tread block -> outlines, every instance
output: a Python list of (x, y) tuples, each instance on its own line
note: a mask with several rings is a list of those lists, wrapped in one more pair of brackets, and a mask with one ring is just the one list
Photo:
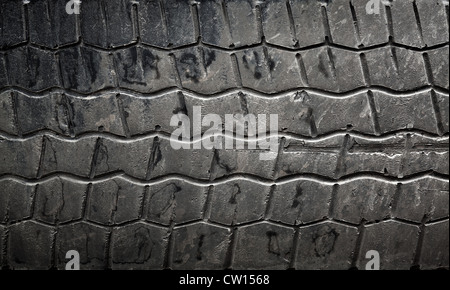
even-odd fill
[(17, 101), (16, 103), (17, 117), (22, 133), (27, 134), (47, 129), (65, 135), (70, 135), (71, 128), (70, 127), (70, 121), (69, 112), (64, 97), (59, 93), (50, 93), (38, 98), (34, 98), (21, 93), (17, 93)]
[(243, 1), (241, 0), (224, 0), (225, 9), (228, 16), (228, 20), (231, 34), (234, 46), (237, 47), (245, 46), (255, 44), (261, 42), (261, 37), (258, 31), (258, 21), (259, 21), (256, 10), (258, 9), (254, 2), (250, 0)]
[(153, 138), (147, 138), (131, 142), (114, 140), (115, 139), (102, 138), (98, 147), (98, 150), (95, 171), (95, 175), (99, 176), (104, 174), (122, 171), (131, 176), (138, 178), (145, 179), (146, 177), (151, 150), (153, 142)]
[(293, 247), (294, 229), (265, 222), (238, 228), (236, 235), (236, 246), (232, 265), (232, 269), (237, 270), (262, 270), (266, 269), (279, 270), (286, 270), (289, 266)]
[(347, 0), (335, 0), (331, 1), (327, 1), (326, 9), (328, 17), (330, 33), (331, 33), (332, 42), (338, 44), (343, 45), (349, 47), (357, 47), (360, 45), (359, 41), (359, 37), (356, 33), (355, 24), (354, 25), (351, 9), (351, 1)]
[(328, 216), (328, 207), (332, 191), (332, 186), (324, 185), (317, 182), (307, 181), (297, 181), (295, 182), (290, 182), (285, 184), (277, 185), (272, 195), (272, 209), (269, 213), (270, 220), (284, 223), (292, 225), (297, 225), (319, 221)]
[(366, 9), (367, 1), (352, 0), (351, 2), (353, 6), (359, 30), (359, 34), (361, 43), (364, 47), (368, 47), (385, 43), (387, 43), (389, 39), (388, 21), (386, 17), (386, 10), (385, 5), (380, 4), (380, 14), (367, 14)]
[(230, 229), (204, 223), (196, 223), (196, 224), (178, 227), (175, 228), (173, 234), (174, 243), (173, 255), (171, 258), (171, 268), (178, 270), (183, 270), (187, 269), (192, 270), (220, 270), (224, 269), (226, 261), (226, 257), (230, 241), (231, 231)]
[(449, 213), (448, 203), (449, 201), (449, 183), (435, 179), (429, 178), (425, 178), (415, 182), (405, 183), (401, 185), (401, 189), (396, 203), (395, 216), (402, 219), (420, 223), (425, 216), (432, 220), (448, 217)]
[(338, 224), (331, 222), (325, 222), (320, 224), (304, 227), (299, 230), (298, 246), (299, 248), (296, 258), (295, 268), (298, 270), (326, 270), (328, 269), (339, 270), (337, 269), (346, 270), (350, 268), (353, 254), (358, 234), (358, 230), (356, 228)]
[(145, 200), (144, 215), (146, 220), (168, 226), (173, 222), (176, 224), (189, 222), (201, 219), (208, 189), (208, 187), (194, 185), (184, 181), (166, 181), (160, 184), (150, 186), (146, 194)]
[(277, 0), (273, 1), (268, 1), (260, 3), (264, 34), (267, 42), (270, 43), (290, 48), (294, 47), (296, 44), (295, 34), (294, 36), (290, 28), (290, 23), (287, 5), (285, 0)]
[(12, 86), (18, 86), (25, 89), (33, 91), (39, 91), (60, 85), (59, 82), (58, 68), (54, 53), (46, 51), (37, 48), (26, 46), (28, 47), (20, 47), (8, 52), (7, 55), (7, 69), (9, 73), (10, 81)]
[(0, 53), (0, 88), (6, 87), (9, 84), (8, 79), (8, 73), (6, 67), (6, 62), (5, 55), (2, 53)]
[[(446, 6), (444, 5), (444, 1), (438, 0), (416, 0), (422, 31), (424, 43), (428, 47), (444, 43), (449, 41), (449, 36), (448, 15), (446, 15)], [(436, 25), (436, 23), (440, 23), (441, 25)], [(442, 25), (444, 23), (447, 25)]]
[(230, 31), (227, 25), (226, 15), (224, 8), (225, 6), (221, 4), (225, 2), (221, 0), (196, 0), (199, 4), (198, 6), (197, 4), (199, 17), (200, 27), (202, 42), (226, 48), (232, 46), (233, 42), (231, 36)]
[(404, 1), (392, 1), (390, 4), (392, 16), (393, 34), (394, 32), (393, 39), (396, 43), (398, 43), (412, 47), (424, 47), (425, 45), (421, 36), (423, 32), (419, 30), (419, 23), (417, 18), (415, 14), (414, 7), (416, 0), (406, 0)]
[(233, 71), (232, 63), (228, 53), (218, 50), (200, 47), (189, 48), (178, 51), (174, 54), (176, 61), (176, 67), (181, 83), (182, 87), (189, 89), (202, 94), (209, 94), (218, 93), (236, 86), (236, 82), (235, 75)]
[(200, 187), (184, 181), (166, 181), (157, 185), (151, 186), (146, 194), (145, 200), (144, 215), (147, 220), (168, 226), (172, 221), (176, 224), (194, 221), (202, 218), (202, 213), (204, 205), (206, 201), (207, 187)]
[(134, 46), (129, 48), (117, 51), (114, 55), (115, 65), (117, 71), (120, 87), (138, 91), (144, 93), (148, 93), (161, 90), (170, 87), (176, 87), (176, 76), (172, 65), (167, 54), (146, 48), (143, 48), (138, 46)]
[[(170, 140), (162, 139), (156, 137), (153, 144), (151, 157), (149, 163), (149, 178), (154, 178), (170, 174), (179, 174), (200, 179), (209, 179), (212, 160), (214, 155), (212, 151), (204, 148), (200, 149), (193, 149), (196, 143), (190, 145), (191, 150), (187, 150), (182, 148), (178, 149), (174, 149), (171, 144)], [(172, 143), (176, 147), (182, 147), (177, 140)]]
[[(266, 178), (272, 179), (274, 174), (273, 170), (275, 166), (276, 159), (268, 160), (260, 160), (261, 155), (259, 154), (269, 153), (268, 151), (258, 148), (261, 143), (257, 143), (256, 149), (216, 149), (214, 154), (213, 161), (211, 165), (211, 179), (213, 180), (225, 177), (234, 174), (245, 173), (243, 174), (257, 175)], [(248, 148), (249, 143), (245, 141), (244, 148)]]
[(53, 173), (62, 172), (71, 173), (83, 177), (89, 177), (91, 169), (92, 159), (93, 158), (96, 141), (96, 137), (90, 137), (73, 141), (62, 140), (52, 136), (44, 136), (44, 150), (42, 158), (42, 166), (40, 169), (40, 174), (45, 175)]
[(300, 69), (296, 61), (294, 53), (289, 52), (263, 46), (261, 47), (249, 49), (237, 52), (236, 55), (240, 73), (242, 77), (242, 86), (266, 93), (273, 93), (298, 87), (305, 87), (301, 80)]
[(325, 42), (325, 28), (323, 24), (323, 18), (321, 8), (321, 1), (289, 0), (292, 11), (293, 20), (295, 25), (296, 38), (299, 42), (300, 47), (305, 47)]
[(159, 270), (163, 268), (163, 264), (165, 252), (167, 245), (167, 229), (162, 228), (142, 223), (134, 223), (134, 224), (114, 229), (112, 233), (112, 240), (111, 244), (112, 252), (112, 269), (117, 270), (147, 270), (151, 269), (155, 270)]
[(52, 228), (30, 221), (26, 221), (9, 227), (9, 242), (8, 246), (9, 252), (9, 265), (12, 269), (21, 270), (48, 270), (51, 268), (52, 254), (52, 235), (54, 234)]
[(125, 118), (131, 135), (137, 135), (144, 134), (148, 132), (158, 131), (167, 132), (171, 132), (175, 129), (170, 124), (170, 116), (179, 111), (182, 106), (178, 97), (176, 96), (180, 94), (175, 92), (165, 94), (156, 98), (142, 98), (131, 95), (121, 95), (120, 98), (122, 102), (125, 114)]
[(375, 180), (356, 180), (349, 183), (340, 184), (334, 198), (333, 218), (342, 221), (358, 224), (363, 220), (370, 222), (376, 222), (390, 217), (390, 207), (393, 197), (396, 192), (396, 185), (391, 183)]
[(27, 185), (21, 182), (16, 181), (12, 180), (4, 180), (0, 182), (0, 223), (17, 222), (26, 219), (31, 218), (32, 205), (32, 201), (34, 196), (35, 188), (34, 186)]
[(375, 106), (377, 113), (379, 126), (382, 134), (401, 129), (416, 129), (435, 134), (437, 134), (437, 124), (435, 120), (433, 107), (430, 92), (416, 93), (410, 96), (397, 97), (378, 92), (374, 92), (373, 95)]
[(0, 130), (10, 134), (17, 135), (18, 133), (18, 129), (16, 125), (14, 106), (15, 98), (13, 92), (9, 91), (4, 91), (6, 92), (0, 93)]
[[(60, 270), (64, 270), (67, 262), (66, 255), (67, 252), (73, 250), (77, 251), (80, 255), (80, 270), (88, 270), (103, 269), (107, 266), (106, 255), (106, 243), (109, 234), (107, 230), (101, 227), (83, 222), (73, 224), (60, 226), (56, 236), (56, 247), (55, 245), (57, 268)], [(48, 252), (47, 250), (43, 252)]]
[(119, 224), (139, 219), (139, 214), (144, 194), (144, 187), (132, 183), (118, 178), (115, 178), (110, 180), (93, 184), (92, 191), (89, 195), (89, 199), (87, 202), (87, 219), (91, 221), (99, 223), (103, 225), (108, 225)]
[(441, 48), (429, 51), (428, 53), (430, 62), (431, 70), (433, 78), (434, 84), (435, 85), (439, 86), (448, 90), (449, 88), (449, 48), (450, 47), (446, 46)]
[(0, 49), (7, 48), (13, 46), (22, 42), (26, 41), (26, 38), (24, 28), (23, 7), (23, 0), (12, 0), (10, 1), (2, 1), (0, 5), (0, 33), (2, 36), (0, 39)]
[(211, 200), (211, 205), (212, 211), (209, 220), (226, 225), (233, 225), (260, 220), (264, 217), (266, 206), (266, 200), (269, 195), (270, 187), (256, 183), (245, 181), (226, 182), (228, 183), (216, 185), (213, 190)]
[(375, 250), (379, 252), (380, 258), (380, 269), (385, 270), (409, 270), (413, 263), (414, 256), (418, 240), (419, 228), (415, 226), (395, 221), (386, 221), (365, 226), (361, 245), (359, 258), (357, 262), (358, 269), (364, 269), (367, 262), (365, 256), (368, 251)]
[(90, 93), (113, 86), (113, 65), (108, 55), (104, 52), (100, 52), (90, 48), (84, 47), (72, 47), (59, 51), (58, 53), (60, 60), (60, 66), (64, 88), (76, 91), (82, 93)]
[(384, 47), (367, 51), (366, 55), (370, 78), (372, 85), (380, 86), (399, 91), (411, 90), (428, 85), (424, 62), (421, 53), (402, 48), (394, 47), (390, 48)]
[(78, 41), (76, 18), (75, 14), (69, 15), (66, 12), (66, 8), (67, 1), (61, 0), (39, 0), (37, 1), (31, 1), (28, 5), (30, 37), (30, 41), (35, 44), (44, 46), (50, 48), (56, 48), (65, 45), (75, 43)]
[(40, 183), (36, 190), (35, 207), (35, 211), (34, 213), (35, 219), (46, 223), (55, 224), (58, 222), (63, 223), (74, 221), (82, 218), (83, 205), (84, 197), (87, 192), (87, 186), (84, 184), (64, 179), (58, 177), (44, 182)]
[(0, 174), (12, 174), (28, 178), (35, 178), (39, 167), (42, 145), (42, 137), (37, 137), (21, 141), (13, 141), (0, 138), (0, 152), (3, 152), (0, 156)]
[(447, 220), (431, 224), (425, 225), (425, 230), (423, 244), (421, 253), (420, 262), (421, 269), (425, 269), (448, 268), (449, 266), (449, 221)]
[(115, 94), (105, 94), (98, 97), (89, 99), (76, 97), (68, 96), (68, 106), (70, 106), (71, 116), (70, 124), (72, 125), (72, 129), (75, 135), (87, 132), (100, 132), (104, 131), (121, 136), (125, 136), (124, 127), (122, 123), (119, 108)]
[(437, 103), (437, 107), (439, 108), (443, 130), (442, 134), (450, 133), (449, 132), (449, 96), (444, 94), (436, 93)]
[(143, 0), (138, 5), (138, 15), (141, 23), (139, 23), (141, 31), (140, 37), (144, 43), (161, 47), (177, 47), (187, 45), (196, 42), (195, 35), (194, 19), (192, 15), (191, 8), (188, 1), (170, 0), (165, 1), (151, 0)]
[(80, 12), (81, 20), (81, 30), (83, 41), (89, 44), (105, 48), (110, 48), (128, 44), (136, 40), (131, 12), (132, 1), (128, 0), (101, 0), (99, 1), (86, 1), (82, 3)]

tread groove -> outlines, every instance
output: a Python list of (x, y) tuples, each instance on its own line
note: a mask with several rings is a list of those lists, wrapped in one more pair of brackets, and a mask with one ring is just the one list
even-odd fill
[(379, 136), (381, 135), (381, 131), (379, 121), (378, 113), (375, 102), (373, 93), (371, 90), (367, 90), (367, 95), (371, 112), (373, 127), (374, 125), (374, 131), (375, 135)]

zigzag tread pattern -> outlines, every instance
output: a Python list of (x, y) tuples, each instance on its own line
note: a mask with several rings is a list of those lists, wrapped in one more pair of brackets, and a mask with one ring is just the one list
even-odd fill
[[(194, 0), (114, 0), (82, 1), (80, 15), (65, 13), (65, 0), (8, 1), (0, 2), (0, 265), (5, 269), (65, 269), (67, 250), (79, 250), (83, 269), (363, 269), (366, 251), (378, 249), (384, 269), (424, 269), (449, 268), (449, 221), (449, 25), (448, 0), (404, 0), (382, 1), (379, 14), (367, 15), (365, 1), (353, 0), (256, 0)], [(244, 149), (206, 148), (176, 151), (171, 142), (191, 148), (210, 140), (206, 127), (199, 128), (200, 135), (181, 141), (171, 141), (171, 116), (182, 112), (194, 123), (194, 107), (200, 107), (202, 115), (249, 114), (279, 114), (276, 143), (279, 149), (274, 160), (259, 159), (264, 150), (251, 148), (248, 129), (241, 135), (223, 130), (214, 136), (244, 143)]]

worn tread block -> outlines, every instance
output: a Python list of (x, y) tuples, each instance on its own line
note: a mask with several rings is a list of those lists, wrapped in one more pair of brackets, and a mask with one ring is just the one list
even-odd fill
[(424, 47), (423, 39), (422, 41), (421, 37), (422, 31), (419, 31), (419, 27), (418, 22), (415, 16), (414, 8), (413, 3), (417, 0), (406, 0), (402, 1), (392, 1), (390, 4), (392, 16), (393, 32), (394, 33), (393, 38), (395, 42), (406, 45), (412, 47)]
[(300, 47), (305, 47), (325, 42), (325, 28), (323, 24), (323, 21), (321, 9), (321, 1), (290, 0), (289, 1), (292, 10), (292, 14), (294, 22), (296, 34), (296, 38), (299, 42)]
[(131, 14), (131, 9), (132, 1), (126, 0), (101, 0), (99, 1), (87, 1), (82, 3), (80, 12), (81, 20), (81, 30), (83, 41), (87, 43), (105, 48), (108, 48), (120, 46), (128, 44), (136, 40), (134, 33), (133, 22)]
[(106, 225), (120, 224), (138, 219), (142, 201), (144, 196), (144, 187), (132, 183), (119, 178), (115, 178), (102, 182), (93, 184), (92, 191), (89, 195), (89, 199), (87, 202), (87, 219), (91, 221)]
[(294, 229), (265, 222), (238, 228), (236, 235), (236, 246), (232, 263), (232, 269), (239, 270), (244, 269), (248, 270), (252, 269), (257, 270), (269, 269), (286, 270), (289, 266), (293, 247)]
[(8, 251), (9, 259), (9, 265), (12, 269), (23, 270), (47, 270), (51, 268), (52, 253), (51, 249), (52, 245), (52, 238), (53, 232), (52, 228), (31, 221), (27, 221), (22, 223), (12, 225), (9, 229)]
[(64, 270), (67, 262), (66, 255), (67, 252), (73, 250), (77, 251), (80, 255), (80, 269), (85, 270), (104, 269), (106, 265), (106, 243), (109, 233), (105, 228), (82, 222), (73, 224), (60, 226), (56, 235), (56, 240), (55, 247), (57, 268), (60, 270)]
[(435, 120), (433, 107), (430, 92), (417, 93), (407, 96), (398, 97), (379, 92), (374, 92), (373, 95), (375, 106), (377, 113), (380, 130), (382, 134), (401, 129), (416, 129), (435, 134), (437, 134), (437, 124)]
[(65, 223), (81, 219), (82, 217), (83, 205), (84, 197), (87, 193), (87, 185), (82, 183), (71, 181), (58, 177), (39, 184), (36, 191), (34, 219), (50, 224)]
[(0, 94), (0, 130), (10, 134), (16, 135), (18, 134), (18, 130), (15, 118), (14, 103), (15, 100), (14, 93), (10, 91), (6, 91)]
[(35, 187), (18, 181), (8, 179), (0, 181), (0, 223), (17, 222), (30, 218), (32, 213), (32, 202), (34, 195), (35, 191)]
[[(224, 0), (225, 8), (227, 12), (229, 25), (234, 47), (238, 47), (250, 45), (258, 43), (261, 41), (260, 36), (258, 32), (258, 21), (260, 21), (257, 16), (256, 7), (254, 2), (250, 0), (243, 1), (239, 0)], [(247, 29), (243, 29), (244, 26)]]
[(33, 91), (39, 91), (60, 85), (59, 82), (58, 67), (54, 53), (28, 46), (26, 47), (20, 47), (10, 51), (7, 54), (7, 69), (9, 73), (10, 85), (14, 86), (18, 86), (25, 89)]
[(327, 3), (326, 8), (328, 18), (330, 31), (333, 43), (343, 45), (349, 47), (357, 47), (361, 44), (358, 43), (358, 39), (353, 21), (352, 16), (350, 5), (351, 5), (351, 1), (347, 0), (334, 0)]
[(449, 183), (439, 180), (430, 178), (426, 178), (413, 182), (401, 184), (401, 189), (396, 202), (395, 216), (399, 218), (415, 222), (421, 222), (425, 215), (429, 220), (434, 220), (447, 217), (449, 216), (449, 210), (448, 206), (449, 200)]
[(230, 56), (225, 52), (213, 49), (201, 47), (183, 49), (183, 50), (175, 52), (176, 68), (181, 81), (182, 87), (192, 90), (198, 93), (209, 94), (218, 93), (236, 86), (236, 81)]
[(366, 56), (370, 79), (372, 85), (381, 86), (395, 90), (402, 91), (415, 89), (419, 87), (427, 85), (427, 76), (423, 59), (421, 53), (402, 48), (394, 47), (390, 48), (384, 47), (367, 51), (365, 54)]
[(63, 135), (70, 135), (71, 130), (69, 113), (66, 102), (60, 93), (49, 93), (37, 98), (31, 97), (21, 93), (17, 93), (17, 99), (16, 106), (18, 122), (22, 133), (25, 134), (33, 133), (38, 131), (47, 129)]
[(266, 208), (266, 200), (269, 195), (270, 187), (256, 183), (245, 181), (238, 181), (234, 182), (230, 181), (226, 183), (214, 186), (211, 199), (211, 206), (214, 210), (210, 214), (209, 220), (218, 223), (226, 225), (233, 225), (260, 220), (264, 217), (264, 213)]
[(199, 186), (183, 181), (166, 181), (160, 184), (150, 186), (146, 193), (144, 211), (144, 216), (146, 220), (168, 226), (173, 222), (176, 224), (189, 222), (201, 219), (204, 205), (206, 201), (206, 196), (208, 189), (206, 186)]
[(296, 61), (294, 53), (289, 52), (263, 46), (261, 47), (249, 49), (236, 53), (240, 73), (242, 77), (242, 86), (266, 93), (275, 93), (284, 90), (305, 86), (301, 80), (300, 69)]
[(115, 228), (112, 233), (111, 242), (112, 255), (111, 259), (112, 263), (112, 269), (117, 270), (152, 270), (150, 269), (161, 270), (163, 267), (165, 252), (167, 245), (167, 229), (139, 222), (119, 228)]
[(55, 48), (69, 44), (76, 43), (78, 39), (76, 28), (76, 18), (75, 14), (69, 15), (65, 12), (67, 1), (61, 0), (39, 0), (37, 1), (31, 1), (28, 6), (29, 16), (30, 42), (50, 48)]
[(422, 247), (421, 251), (420, 264), (421, 269), (426, 269), (449, 268), (449, 220), (445, 220), (437, 223), (425, 225), (424, 234), (424, 238)]
[(362, 180), (356, 180), (348, 183), (340, 184), (334, 198), (333, 218), (342, 221), (358, 224), (363, 220), (370, 222), (379, 221), (390, 217), (390, 208), (392, 199), (396, 192), (396, 185), (394, 184), (372, 179), (366, 179)]
[(304, 227), (299, 230), (298, 247), (299, 249), (297, 253), (295, 267), (298, 270), (325, 270), (329, 269), (338, 270), (345, 270), (350, 269), (354, 250), (358, 234), (358, 230), (356, 228), (339, 224), (332, 222), (325, 222), (315, 225)]
[(98, 148), (95, 171), (95, 175), (98, 176), (119, 171), (123, 171), (128, 175), (138, 178), (145, 179), (146, 177), (147, 171), (153, 140), (152, 138), (147, 138), (131, 142), (127, 141), (121, 141), (107, 138), (103, 138)]
[(38, 172), (43, 175), (60, 172), (69, 173), (84, 177), (89, 177), (91, 169), (92, 159), (93, 158), (96, 141), (96, 137), (89, 137), (72, 141), (62, 140), (52, 136), (44, 136), (45, 148), (42, 158), (42, 166)]
[(275, 176), (280, 177), (299, 174), (317, 174), (322, 176), (333, 177), (336, 175), (339, 161), (339, 152), (344, 140), (344, 136), (337, 136), (339, 137), (326, 139), (318, 141), (314, 140), (301, 142), (286, 142), (283, 149), (282, 153), (278, 156), (277, 165), (275, 172)]
[[(199, 143), (195, 142), (189, 145), (191, 150), (186, 150), (182, 148), (180, 142), (163, 139), (159, 139), (156, 137), (152, 147), (151, 160), (150, 160), (148, 177), (152, 179), (158, 177), (170, 174), (180, 174), (182, 175), (200, 179), (209, 179), (211, 164), (213, 157), (213, 151), (204, 148), (200, 149), (193, 149)], [(174, 149), (174, 146), (180, 149)]]
[(124, 127), (121, 119), (119, 106), (116, 98), (116, 94), (106, 94), (93, 98), (83, 98), (67, 96), (69, 109), (71, 112), (71, 118), (70, 122), (72, 125), (72, 129), (75, 135), (87, 132), (104, 131), (121, 136), (125, 136)]
[[(436, 0), (432, 1), (426, 0), (416, 0), (419, 15), (421, 24), (424, 43), (427, 46), (432, 46), (447, 42), (449, 41), (448, 15), (446, 15), (446, 6), (444, 5), (444, 1)], [(442, 24), (446, 23), (448, 25), (437, 25), (436, 23)]]
[(90, 93), (113, 86), (113, 65), (107, 53), (88, 48), (83, 46), (84, 47), (72, 47), (58, 51), (60, 67), (64, 88), (76, 91), (82, 93)]
[(379, 252), (380, 258), (380, 269), (385, 270), (409, 270), (413, 263), (416, 248), (418, 240), (419, 227), (395, 221), (386, 221), (365, 226), (361, 245), (359, 258), (357, 262), (358, 269), (364, 269), (367, 262), (365, 255), (369, 250), (375, 250)]
[(0, 152), (2, 153), (0, 156), (0, 174), (12, 174), (29, 178), (36, 178), (39, 166), (42, 144), (42, 137), (35, 137), (21, 141), (13, 141), (0, 138)]
[(358, 173), (366, 172), (383, 174), (384, 176), (402, 177), (402, 169), (403, 156), (406, 149), (405, 146), (405, 135), (399, 135), (385, 140), (374, 141), (356, 137), (350, 137), (341, 156), (340, 172), (337, 173), (338, 177)]
[(287, 5), (285, 0), (276, 0), (272, 1), (266, 1), (260, 4), (264, 35), (268, 43), (270, 43), (290, 48), (294, 47), (296, 43), (295, 35), (292, 35), (292, 32), (290, 28), (290, 23)]
[(328, 216), (328, 209), (332, 191), (332, 186), (321, 184), (317, 182), (309, 181), (297, 181), (279, 185), (276, 186), (271, 198), (272, 209), (269, 213), (269, 219), (273, 221), (282, 222), (286, 224), (295, 225), (309, 223), (318, 221)]
[(226, 228), (201, 222), (191, 225), (176, 227), (173, 232), (173, 236), (174, 246), (171, 259), (171, 268), (177, 270), (221, 270), (225, 268), (226, 258), (228, 249), (230, 242), (231, 230)]
[[(195, 36), (194, 21), (193, 16), (191, 12), (190, 1), (168, 0), (163, 1), (166, 17), (168, 45), (168, 47), (185, 45), (193, 43), (196, 41)], [(179, 26), (181, 22), (183, 25)]]
[(389, 39), (389, 35), (388, 22), (386, 15), (386, 10), (385, 6), (381, 2), (380, 9), (380, 14), (367, 14), (366, 9), (367, 2), (358, 0), (352, 0), (353, 8), (354, 6), (361, 43), (364, 47), (368, 47), (380, 44), (387, 43)]
[(2, 36), (0, 39), (0, 47), (1, 49), (10, 47), (25, 41), (24, 20), (22, 12), (23, 0), (12, 0), (10, 1), (2, 1), (0, 4), (0, 33)]
[(214, 45), (225, 48), (229, 47), (233, 44), (230, 32), (227, 26), (227, 22), (223, 8), (222, 3), (224, 2), (221, 0), (198, 0), (198, 9), (200, 28), (201, 40), (205, 43)]
[(161, 90), (170, 87), (176, 87), (176, 78), (173, 66), (170, 62), (167, 54), (159, 52), (158, 51), (138, 46), (134, 46), (132, 47), (117, 51), (114, 55), (115, 65), (117, 72), (120, 87), (129, 89), (144, 93), (148, 93)]

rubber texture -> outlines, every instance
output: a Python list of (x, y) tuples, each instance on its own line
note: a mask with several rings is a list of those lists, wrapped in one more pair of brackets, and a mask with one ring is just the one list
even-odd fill
[[(379, 251), (382, 269), (436, 269), (449, 267), (449, 1), (433, 0), (404, 0), (382, 1), (380, 14), (366, 14), (366, 0), (275, 0), (271, 1), (205, 0), (190, 1), (170, 0), (114, 0), (82, 1), (80, 15), (65, 13), (66, 1), (54, 0), (0, 1), (0, 264), (5, 269), (65, 269), (67, 251), (78, 250), (82, 269), (365, 269), (367, 251)], [(203, 114), (278, 114), (279, 152), (274, 160), (259, 160), (260, 150), (215, 149), (175, 150), (170, 145), (171, 115), (181, 112), (193, 119), (193, 106), (201, 106)], [(226, 138), (239, 138), (228, 132), (222, 132)]]

